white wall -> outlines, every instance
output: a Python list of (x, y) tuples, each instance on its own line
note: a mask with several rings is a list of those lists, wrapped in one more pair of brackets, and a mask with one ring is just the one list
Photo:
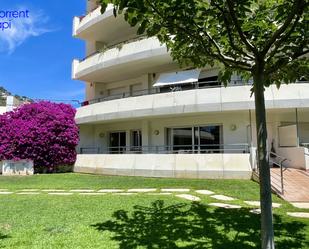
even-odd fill
[(22, 102), (21, 102), (13, 96), (7, 96), (6, 101), (6, 106), (0, 106), (0, 114), (4, 114), (3, 113), (11, 111), (16, 107), (22, 104)]
[[(79, 123), (94, 122), (102, 121), (103, 122), (120, 119), (145, 118), (149, 117), (187, 114), (235, 111), (246, 111), (254, 109), (254, 100), (250, 95), (251, 86), (234, 86), (236, 87), (219, 88), (203, 89), (166, 93), (143, 96), (131, 98), (120, 99), (94, 104), (77, 109), (76, 121)], [(272, 109), (276, 111), (281, 106), (280, 110), (287, 110), (284, 108), (290, 108), (291, 112), (291, 118), (280, 119), (283, 120), (292, 120), (293, 108), (305, 108), (309, 107), (309, 84), (289, 84), (290, 94), (287, 99), (286, 93), (279, 95), (274, 87), (268, 88), (265, 94), (267, 109)], [(277, 120), (272, 121), (277, 123)], [(295, 99), (288, 99), (292, 97)]]
[(309, 165), (308, 158), (305, 154), (306, 153), (308, 153), (308, 149), (307, 149), (303, 147), (282, 147), (278, 149), (278, 154), (290, 160), (290, 161), (285, 162), (284, 165), (292, 168), (303, 169), (309, 169)]
[(95, 147), (95, 139), (94, 126), (92, 125), (89, 125), (85, 126), (79, 126), (79, 132), (80, 142), (77, 149), (77, 150), (79, 154), (80, 148), (92, 147)]
[(139, 77), (122, 81), (120, 81), (109, 83), (104, 83), (98, 82), (94, 83), (95, 85), (95, 98), (98, 98), (105, 97), (120, 93), (124, 93), (128, 94), (132, 91), (137, 91), (146, 90), (149, 88), (148, 75), (149, 74), (146, 74)]
[(6, 112), (6, 107), (4, 106), (0, 106), (0, 115)]
[(194, 178), (211, 178), (216, 179), (220, 178), (231, 179), (250, 179), (251, 175), (250, 154), (167, 154), (163, 155), (155, 154), (130, 154), (126, 155), (78, 155), (74, 170), (76, 172), (91, 173), (111, 175), (129, 175), (134, 176), (157, 177)]
[[(91, 131), (88, 125), (79, 125), (87, 131), (87, 135), (81, 128), (81, 147), (89, 147), (89, 141), (88, 136), (92, 136), (94, 138), (93, 142), (94, 142), (93, 146), (102, 148), (102, 150), (106, 150), (109, 142), (109, 133), (113, 131), (127, 131), (127, 146), (130, 146), (130, 131), (133, 130), (138, 129), (142, 130), (143, 144), (145, 146), (156, 146), (165, 145), (166, 133), (166, 128), (189, 126), (187, 127), (209, 125), (223, 125), (223, 144), (241, 144), (248, 143), (247, 127), (249, 124), (249, 112), (230, 112), (228, 113), (211, 113), (200, 115), (196, 115), (181, 117), (149, 119), (130, 121), (113, 122), (104, 124), (99, 124), (93, 125), (94, 129)], [(236, 125), (236, 130), (231, 130), (231, 125)], [(159, 130), (159, 135), (155, 135), (155, 130)], [(105, 134), (103, 138), (100, 134)]]

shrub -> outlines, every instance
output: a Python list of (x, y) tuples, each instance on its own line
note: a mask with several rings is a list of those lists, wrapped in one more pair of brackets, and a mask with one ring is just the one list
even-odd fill
[(11, 160), (30, 159), (34, 161), (34, 166), (36, 170), (42, 170), (42, 165), (45, 169), (42, 171), (52, 172), (60, 165), (74, 165), (76, 158), (76, 149), (79, 139), (78, 128), (74, 120), (76, 110), (67, 104), (58, 104), (45, 101), (35, 103), (26, 104), (10, 112), (0, 115), (0, 160)]

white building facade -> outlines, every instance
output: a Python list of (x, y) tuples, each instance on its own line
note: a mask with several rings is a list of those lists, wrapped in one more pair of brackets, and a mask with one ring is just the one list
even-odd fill
[[(86, 82), (86, 100), (77, 111), (76, 120), (80, 128), (80, 141), (75, 171), (80, 172), (116, 175), (125, 175), (159, 177), (204, 178), (249, 178), (256, 165), (255, 160), (256, 142), (254, 100), (250, 95), (251, 85), (235, 75), (226, 88), (218, 80), (218, 68), (188, 69), (180, 68), (172, 59), (165, 46), (156, 39), (136, 35), (136, 29), (129, 26), (121, 16), (114, 18), (112, 6), (108, 6), (106, 11), (102, 16), (95, 0), (87, 2), (87, 15), (73, 18), (73, 36), (82, 39), (86, 42), (86, 57), (82, 60), (74, 60), (72, 67), (72, 78)], [(290, 160), (286, 162), (289, 167), (309, 169), (309, 83), (302, 81), (294, 84), (284, 85), (279, 90), (274, 86), (267, 88), (265, 93), (267, 112), (268, 142), (269, 150)]]
[(4, 106), (0, 106), (0, 115), (5, 113), (6, 112), (12, 111), (14, 108), (22, 104), (23, 103), (16, 98), (17, 97), (11, 96), (6, 96), (6, 105)]

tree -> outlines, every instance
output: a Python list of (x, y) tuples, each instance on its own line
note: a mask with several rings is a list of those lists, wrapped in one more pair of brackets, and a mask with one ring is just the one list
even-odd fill
[(300, 76), (308, 76), (308, 57), (306, 57), (309, 48), (308, 41), (308, 27), (309, 13), (307, 0), (266, 0), (262, 1), (246, 0), (154, 0), (100, 0), (103, 13), (109, 3), (114, 4), (114, 15), (123, 13), (126, 20), (131, 26), (138, 26), (138, 33), (157, 37), (161, 42), (166, 44), (171, 53), (172, 57), (182, 65), (194, 66), (198, 68), (217, 65), (221, 67), (219, 78), (226, 84), (230, 79), (233, 73), (240, 75), (244, 80), (253, 79), (252, 92), (255, 96), (255, 102), (257, 129), (257, 144), (260, 181), (261, 216), (261, 230), (262, 248), (274, 248), (274, 243), (272, 217), (270, 171), (268, 163), (266, 141), (267, 143), (266, 116), (264, 94), (265, 87), (275, 83), (279, 87), (281, 83), (295, 82)]
[(58, 104), (45, 101), (34, 103), (26, 104), (10, 112), (0, 115), (0, 160), (12, 160), (29, 159), (34, 161), (34, 166), (36, 171), (44, 169), (50, 172), (54, 171), (56, 166), (69, 165), (74, 165), (76, 158), (76, 152), (75, 148), (79, 140), (78, 128), (74, 121), (75, 111), (70, 105), (64, 104)]

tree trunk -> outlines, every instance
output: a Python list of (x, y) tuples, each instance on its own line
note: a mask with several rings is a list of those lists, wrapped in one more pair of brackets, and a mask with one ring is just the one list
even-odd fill
[(261, 71), (254, 74), (254, 86), (256, 117), (257, 139), (257, 162), (259, 167), (260, 189), (261, 215), (261, 235), (262, 249), (275, 249), (274, 242), (273, 222), (272, 209), (271, 183), (270, 174), (270, 168), (267, 156), (267, 132), (266, 115), (264, 93), (264, 84), (263, 86), (264, 76)]

